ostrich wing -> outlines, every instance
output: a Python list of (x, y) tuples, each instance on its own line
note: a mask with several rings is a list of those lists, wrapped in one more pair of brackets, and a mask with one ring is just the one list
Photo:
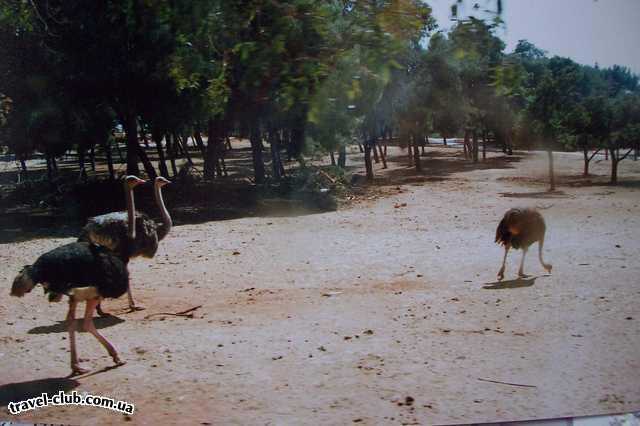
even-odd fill
[(128, 245), (128, 221), (127, 212), (115, 212), (90, 218), (82, 231), (78, 241), (84, 241), (93, 243), (102, 246), (115, 253), (121, 254), (128, 257), (135, 257), (140, 256), (153, 257), (157, 249), (158, 241), (156, 223), (145, 214), (140, 212), (136, 212), (136, 238), (132, 245)]
[(128, 285), (128, 273), (125, 263), (119, 258), (115, 256), (107, 249), (83, 242), (74, 242), (56, 248), (40, 256), (33, 265), (33, 278), (35, 282), (45, 283), (47, 292), (58, 293), (67, 293), (73, 288), (93, 286), (97, 288), (99, 294), (103, 297), (119, 297), (127, 291)]

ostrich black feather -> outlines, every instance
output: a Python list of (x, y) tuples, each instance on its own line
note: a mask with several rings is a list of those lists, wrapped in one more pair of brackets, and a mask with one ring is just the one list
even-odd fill
[(73, 288), (82, 287), (96, 287), (100, 296), (107, 298), (118, 298), (126, 292), (129, 284), (129, 276), (126, 263), (120, 258), (114, 255), (105, 248), (84, 242), (74, 242), (56, 248), (40, 256), (33, 265), (29, 267), (28, 274), (33, 282), (46, 284), (47, 292), (64, 294)]

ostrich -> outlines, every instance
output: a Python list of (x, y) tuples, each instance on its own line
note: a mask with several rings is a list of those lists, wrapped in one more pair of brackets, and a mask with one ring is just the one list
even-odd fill
[(545, 222), (542, 216), (537, 210), (530, 208), (514, 208), (507, 211), (497, 228), (495, 242), (504, 245), (505, 251), (502, 265), (498, 273), (498, 280), (502, 280), (504, 276), (505, 265), (508, 252), (511, 247), (524, 250), (518, 273), (518, 277), (526, 277), (523, 270), (525, 257), (529, 248), (533, 243), (538, 242), (540, 263), (547, 272), (551, 272), (552, 265), (544, 262), (543, 257), (543, 249), (546, 227)]
[[(125, 258), (141, 257), (152, 258), (156, 254), (159, 242), (166, 237), (172, 227), (172, 220), (164, 203), (161, 188), (171, 182), (163, 177), (157, 177), (154, 182), (154, 193), (156, 202), (161, 212), (162, 224), (158, 224), (146, 214), (139, 212), (135, 212), (136, 218), (136, 236), (130, 245), (127, 241), (128, 225), (127, 212), (114, 212), (90, 218), (88, 222), (83, 229), (78, 241), (89, 242), (100, 245)], [(131, 311), (142, 309), (135, 306), (132, 296), (130, 286), (128, 292), (129, 307)], [(135, 211), (132, 193), (127, 193), (127, 208), (131, 207)], [(105, 315), (99, 304), (97, 310), (99, 315)]]
[[(69, 310), (66, 318), (68, 326), (72, 375), (83, 374), (88, 371), (79, 367), (76, 349), (75, 334), (75, 311), (78, 303), (87, 302), (83, 324), (84, 330), (92, 334), (104, 347), (117, 365), (124, 365), (114, 347), (97, 331), (93, 322), (93, 312), (103, 298), (117, 298), (124, 294), (129, 286), (129, 276), (127, 268), (127, 259), (117, 255), (106, 248), (87, 242), (73, 242), (54, 249), (40, 256), (33, 265), (26, 265), (15, 278), (11, 290), (11, 296), (21, 297), (28, 293), (38, 284), (42, 284), (51, 302), (60, 301), (63, 295), (69, 296)], [(129, 238), (132, 242), (135, 238), (135, 213), (129, 204), (128, 218), (130, 225)], [(132, 192), (134, 187), (145, 182), (134, 176), (128, 176), (125, 180), (128, 192)]]

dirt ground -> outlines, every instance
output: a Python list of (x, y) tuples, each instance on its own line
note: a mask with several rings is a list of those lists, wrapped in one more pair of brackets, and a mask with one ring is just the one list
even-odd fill
[[(5, 283), (0, 298), (0, 405), (49, 392), (76, 390), (135, 403), (135, 413), (130, 417), (93, 407), (50, 407), (15, 417), (1, 413), (0, 419), (77, 424), (111, 424), (127, 420), (135, 424), (449, 424), (626, 412), (640, 409), (640, 162), (625, 160), (621, 165), (622, 186), (603, 186), (610, 163), (598, 157), (591, 171), (600, 176), (587, 181), (578, 177), (583, 163), (579, 154), (556, 154), (556, 168), (562, 182), (557, 193), (545, 193), (545, 154), (521, 155), (507, 159), (493, 152), (488, 161), (475, 168), (455, 155), (453, 149), (431, 148), (424, 162), (426, 174), (416, 177), (405, 165), (405, 156), (391, 147), (392, 167), (379, 175), (375, 186), (336, 212), (298, 216), (254, 217), (174, 227), (153, 260), (132, 260), (130, 267), (134, 297), (147, 310), (125, 314), (126, 297), (103, 304), (115, 316), (96, 320), (99, 330), (116, 346), (127, 365), (110, 370), (111, 360), (95, 339), (84, 332), (77, 338), (80, 355), (93, 374), (69, 379), (68, 337), (63, 322), (66, 303), (48, 303), (38, 288), (23, 299), (9, 298), (10, 283), (22, 265), (33, 262), (39, 254), (73, 239), (39, 239), (0, 245), (0, 282)], [(505, 282), (495, 282), (503, 251), (493, 241), (497, 221), (508, 208), (523, 205), (543, 207), (548, 229), (544, 257), (554, 265), (552, 275), (545, 274), (532, 249), (525, 264), (530, 279), (515, 280), (521, 252), (511, 252)], [(200, 305), (192, 318), (149, 314), (180, 311)]]

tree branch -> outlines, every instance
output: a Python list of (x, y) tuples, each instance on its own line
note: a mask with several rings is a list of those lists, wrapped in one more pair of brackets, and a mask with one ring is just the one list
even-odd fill
[(621, 161), (625, 159), (633, 150), (633, 148), (631, 148), (617, 161)]

